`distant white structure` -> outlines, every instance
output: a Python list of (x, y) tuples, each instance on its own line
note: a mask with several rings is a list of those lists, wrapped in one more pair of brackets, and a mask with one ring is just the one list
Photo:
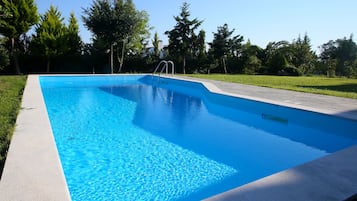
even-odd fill
[[(159, 50), (159, 54), (160, 52), (159, 57), (160, 59), (164, 58), (165, 54), (166, 56), (164, 49), (165, 51), (166, 46), (163, 45), (163, 41), (161, 40), (159, 40), (158, 48)], [(152, 46), (145, 48), (144, 52), (143, 53), (143, 57), (145, 57), (149, 55), (154, 55), (155, 51), (155, 48)]]

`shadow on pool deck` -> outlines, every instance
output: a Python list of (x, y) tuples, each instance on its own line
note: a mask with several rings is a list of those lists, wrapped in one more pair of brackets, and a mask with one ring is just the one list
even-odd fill
[(346, 118), (351, 119), (357, 121), (357, 109), (355, 110), (349, 110), (341, 112), (340, 112), (333, 114), (333, 115)]
[(332, 155), (327, 156), (291, 169), (278, 173), (256, 181), (243, 186), (210, 198), (205, 201), (224, 201), (243, 200), (247, 201), (266, 200), (273, 200), (278, 201), (289, 200), (294, 201), (307, 200), (342, 201), (354, 195), (357, 191), (357, 160), (354, 160), (357, 150), (357, 146), (354, 146), (338, 152)]

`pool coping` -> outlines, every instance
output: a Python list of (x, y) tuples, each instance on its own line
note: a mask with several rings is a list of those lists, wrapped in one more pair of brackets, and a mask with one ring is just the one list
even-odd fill
[[(15, 131), (10, 146), (0, 184), (0, 196), (5, 200), (71, 200), (53, 136), (42, 94), (38, 78), (39, 75), (29, 75), (24, 92), (20, 112), (17, 118)], [(356, 145), (327, 156), (278, 173), (269, 176), (223, 193), (206, 199), (207, 201), (230, 200), (343, 200), (357, 193), (357, 161), (355, 157), (357, 153), (357, 145)], [(174, 76), (166, 76), (170, 78), (202, 83), (211, 92), (275, 104), (337, 116), (357, 120), (355, 113), (330, 111), (326, 109), (317, 108), (291, 103), (286, 103), (279, 101), (236, 93), (221, 88), (227, 87), (216, 82), (205, 80)], [(357, 108), (350, 108), (355, 111)]]
[(40, 200), (67, 201), (71, 200), (58, 154), (57, 149), (48, 117), (39, 82), (38, 75), (29, 75), (27, 80), (22, 99), (21, 108), (17, 118), (15, 130), (12, 137), (5, 164), (0, 183), (0, 191), (1, 199), (9, 201), (16, 200)]

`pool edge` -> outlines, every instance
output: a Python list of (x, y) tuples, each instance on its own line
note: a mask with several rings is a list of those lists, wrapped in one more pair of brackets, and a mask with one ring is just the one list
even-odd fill
[[(227, 90), (218, 88), (215, 82), (220, 82), (222, 81), (208, 80), (198, 78), (194, 78), (182, 76), (177, 76), (173, 77), (167, 76), (162, 76), (166, 78), (171, 78), (180, 80), (193, 82), (200, 83), (208, 90), (213, 93), (226, 95), (229, 96), (260, 102), (291, 108), (301, 110), (319, 113), (327, 115), (335, 116), (341, 118), (357, 121), (357, 112), (353, 113), (354, 114), (344, 111), (335, 111), (326, 109), (318, 108), (310, 106), (287, 102), (274, 100), (268, 98), (256, 97), (258, 96), (245, 95), (234, 92), (230, 92)], [(304, 92), (290, 91), (282, 89), (275, 89), (257, 86), (245, 85), (246, 86), (268, 90), (285, 91), (290, 93), (301, 94), (305, 94), (309, 96), (317, 96), (328, 97), (338, 99), (348, 99), (346, 98), (329, 96), (325, 95), (305, 93)], [(357, 102), (357, 100), (351, 99), (351, 101)], [(238, 83), (228, 83), (234, 85)], [(243, 83), (239, 85), (244, 85)]]
[[(38, 75), (29, 75), (26, 85), (21, 106), (21, 110), (17, 119), (17, 124), (13, 138), (11, 142), (8, 157), (5, 164), (4, 170), (0, 184), (0, 194), (4, 200), (71, 200), (65, 179), (50, 126), (38, 79)], [(206, 199), (208, 201), (229, 200), (308, 200), (314, 199), (317, 200), (343, 200), (356, 193), (357, 185), (357, 161), (354, 157), (357, 153), (357, 146), (353, 146), (330, 155), (261, 179), (212, 197)], [(208, 81), (207, 82), (167, 76), (167, 78), (171, 78), (184, 80), (201, 83), (212, 92), (265, 102), (272, 103), (263, 99), (241, 96), (221, 90), (216, 86)], [(342, 187), (348, 182), (353, 188), (352, 190)], [(329, 187), (329, 192), (322, 188), (321, 183)], [(37, 140), (31, 139), (35, 135), (45, 139)], [(299, 181), (297, 182), (288, 183), (294, 179)], [(44, 160), (46, 162), (35, 163), (40, 160)], [(34, 159), (25, 157), (31, 155)], [(23, 163), (31, 165), (24, 167)], [(286, 103), (282, 105), (290, 107)], [(20, 152), (19, 155), (13, 152)], [(39, 131), (39, 129), (44, 129), (44, 131)], [(41, 140), (46, 140), (43, 144)], [(293, 107), (299, 109), (305, 108)], [(32, 155), (29, 150), (33, 151)], [(347, 168), (345, 164), (349, 164)]]
[(241, 200), (246, 201), (269, 200), (282, 201), (289, 200), (294, 201), (317, 200), (334, 200), (342, 201), (356, 194), (357, 184), (357, 161), (355, 158), (357, 151), (357, 145), (353, 146), (329, 155), (298, 166), (293, 168), (288, 169), (241, 186), (211, 197), (205, 199), (205, 201), (220, 201)]
[(0, 183), (0, 194), (3, 200), (53, 200), (64, 201), (71, 200), (61, 164), (52, 132), (41, 90), (38, 75), (29, 75), (27, 80), (22, 99), (21, 108), (16, 121), (16, 127), (10, 145)]

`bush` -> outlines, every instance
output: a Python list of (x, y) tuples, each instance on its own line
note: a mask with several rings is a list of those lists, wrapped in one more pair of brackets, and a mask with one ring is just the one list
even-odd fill
[(278, 75), (285, 76), (301, 76), (302, 74), (302, 72), (297, 68), (293, 66), (289, 65), (287, 65), (287, 66), (283, 68), (283, 69), (278, 72)]
[(9, 65), (10, 62), (9, 57), (8, 51), (1, 45), (0, 46), (0, 71), (4, 69), (5, 67)]

